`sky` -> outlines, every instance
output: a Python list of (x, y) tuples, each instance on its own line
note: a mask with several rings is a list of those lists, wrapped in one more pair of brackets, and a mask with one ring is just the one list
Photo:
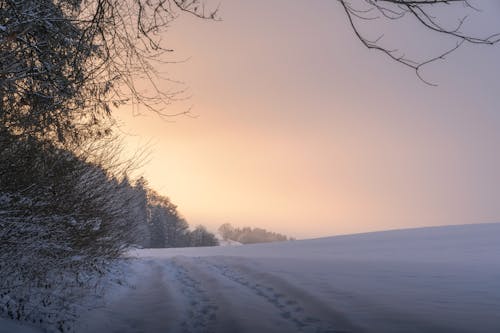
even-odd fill
[[(220, 23), (184, 15), (175, 20), (163, 37), (165, 45), (176, 50), (166, 59), (175, 63), (158, 65), (158, 70), (164, 76), (183, 83), (179, 101), (170, 105), (167, 111), (172, 114), (190, 109), (192, 115), (164, 119), (144, 110), (140, 115), (125, 106), (115, 111), (129, 153), (147, 146), (150, 152), (148, 162), (140, 170), (155, 190), (170, 197), (191, 225), (203, 224), (213, 231), (223, 223), (264, 228), (298, 238), (307, 238), (369, 231), (435, 225), (500, 222), (500, 61), (500, 46), (465, 46), (447, 58), (423, 68), (422, 75), (438, 87), (426, 85), (409, 69), (374, 51), (369, 51), (356, 39), (338, 2), (331, 0), (304, 1), (294, 0), (257, 1), (227, 0), (221, 2)], [(409, 24), (391, 28), (391, 41), (419, 55), (447, 46), (450, 41), (432, 37)], [(495, 1), (480, 2), (487, 10), (469, 19), (476, 32), (500, 31), (497, 19), (500, 7)], [(371, 22), (367, 33), (387, 28)], [(164, 82), (164, 90), (178, 89), (179, 85)]]

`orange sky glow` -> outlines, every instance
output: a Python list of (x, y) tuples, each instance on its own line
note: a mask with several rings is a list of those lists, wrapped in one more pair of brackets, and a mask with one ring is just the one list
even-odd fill
[[(256, 226), (300, 238), (406, 227), (500, 221), (500, 101), (498, 97), (500, 48), (465, 47), (445, 61), (430, 65), (425, 71), (428, 78), (440, 84), (437, 88), (424, 85), (413, 72), (377, 53), (366, 50), (354, 36), (336, 1), (277, 1), (271, 6), (264, 6), (265, 1), (223, 1), (220, 15), (224, 21), (212, 22), (181, 15), (165, 35), (165, 43), (176, 50), (170, 60), (187, 60), (158, 67), (159, 71), (171, 78), (185, 82), (187, 99), (173, 104), (166, 112), (177, 113), (192, 107), (194, 117), (180, 116), (166, 121), (151, 113), (135, 116), (127, 106), (115, 111), (129, 154), (147, 144), (151, 152), (148, 162), (140, 171), (157, 191), (170, 197), (191, 225), (203, 224), (214, 230), (222, 223), (229, 222), (237, 226)], [(165, 89), (176, 89), (175, 85), (165, 84)]]

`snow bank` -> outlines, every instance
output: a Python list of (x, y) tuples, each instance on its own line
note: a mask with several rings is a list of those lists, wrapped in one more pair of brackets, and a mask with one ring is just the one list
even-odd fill
[[(295, 293), (297, 298), (286, 296), (299, 304), (311, 299), (339, 313), (365, 332), (500, 332), (500, 224), (479, 224), (400, 230), (331, 237), (311, 240), (226, 247), (140, 250), (131, 252), (132, 256), (159, 263), (182, 260), (184, 266), (198, 271), (201, 275), (211, 271), (220, 272), (205, 279), (201, 277), (200, 284), (216, 281), (220, 287), (227, 285), (227, 278), (231, 278), (240, 284), (232, 284), (229, 296), (222, 289), (216, 297), (222, 297), (224, 301), (214, 303), (228, 303), (227, 298), (246, 298), (246, 307), (252, 304), (248, 294), (249, 286), (263, 295), (266, 291), (259, 286), (267, 285), (277, 290), (282, 289), (282, 294)], [(235, 312), (240, 303), (234, 303), (231, 310)], [(254, 305), (255, 311), (259, 311), (260, 306)], [(269, 300), (279, 302), (270, 296)], [(276, 318), (281, 316), (277, 310)]]

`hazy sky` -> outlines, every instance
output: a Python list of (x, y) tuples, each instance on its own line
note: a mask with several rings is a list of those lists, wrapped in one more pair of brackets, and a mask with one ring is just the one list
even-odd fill
[[(222, 22), (210, 22), (184, 16), (175, 21), (164, 37), (166, 44), (177, 51), (169, 59), (188, 61), (159, 67), (171, 78), (185, 82), (191, 99), (172, 105), (169, 111), (173, 113), (186, 110), (191, 104), (196, 118), (178, 117), (172, 122), (163, 121), (153, 114), (135, 117), (125, 108), (116, 113), (129, 135), (126, 139), (128, 150), (150, 142), (152, 152), (143, 172), (154, 189), (170, 197), (191, 224), (204, 224), (213, 230), (226, 221), (239, 226), (258, 226), (300, 238), (403, 227), (500, 221), (500, 47), (464, 47), (446, 60), (426, 67), (423, 72), (427, 79), (440, 85), (432, 88), (418, 80), (413, 72), (378, 53), (366, 50), (354, 36), (338, 2), (333, 0), (313, 1), (283, 0), (263, 1), (225, 0), (221, 5)], [(444, 43), (401, 26), (394, 38), (411, 42), (422, 52)], [(489, 10), (481, 20), (479, 28), (490, 32), (500, 13), (500, 5), (491, 0)]]

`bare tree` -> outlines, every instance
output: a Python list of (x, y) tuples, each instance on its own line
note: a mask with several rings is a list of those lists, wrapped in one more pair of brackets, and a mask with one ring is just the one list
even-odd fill
[[(465, 44), (492, 45), (500, 42), (500, 33), (494, 33), (482, 36), (475, 35), (466, 28), (466, 22), (470, 15), (481, 10), (474, 6), (470, 0), (339, 0), (358, 39), (368, 48), (382, 52), (394, 60), (414, 70), (420, 79), (429, 84), (421, 75), (420, 70), (425, 65), (444, 58)], [(397, 29), (395, 22), (404, 20), (412, 22), (417, 30), (414, 36), (418, 36), (418, 30), (424, 30), (432, 34), (436, 37), (443, 37), (453, 41), (450, 46), (428, 57), (419, 59), (415, 56), (407, 55), (404, 50), (392, 47), (384, 42), (385, 34), (381, 32), (372, 37), (363, 27), (369, 21), (376, 21), (380, 23), (388, 23), (389, 29)], [(410, 38), (412, 43), (416, 43), (416, 37), (404, 36)]]
[[(160, 59), (162, 54), (172, 51), (161, 45), (160, 34), (181, 11), (203, 18), (215, 18), (216, 10), (208, 12), (198, 0), (0, 0), (0, 127), (14, 135), (50, 138), (56, 142), (79, 142), (91, 138), (106, 136), (110, 130), (110, 107), (129, 102), (139, 103), (164, 115), (163, 109), (176, 96), (176, 92), (164, 92), (157, 88), (158, 79), (152, 62)], [(152, 93), (147, 94), (138, 89), (137, 80), (149, 82)]]

